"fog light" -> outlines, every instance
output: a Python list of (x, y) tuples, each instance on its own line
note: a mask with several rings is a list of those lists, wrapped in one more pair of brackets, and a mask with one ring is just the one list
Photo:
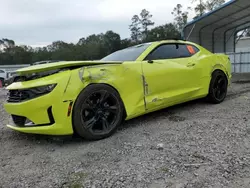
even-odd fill
[(26, 117), (25, 126), (29, 127), (30, 126), (34, 126), (36, 124), (30, 120), (27, 118)]

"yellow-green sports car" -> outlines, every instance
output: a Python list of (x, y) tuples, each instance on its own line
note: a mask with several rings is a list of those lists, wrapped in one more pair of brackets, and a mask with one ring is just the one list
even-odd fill
[(100, 60), (94, 61), (66, 61), (32, 66), (17, 70), (19, 77), (19, 81), (13, 83), (7, 87), (9, 91), (7, 102), (4, 104), (6, 110), (11, 116), (11, 122), (6, 126), (17, 131), (28, 133), (55, 135), (69, 135), (75, 133), (87, 139), (95, 140), (107, 137), (114, 133), (117, 128), (123, 121), (154, 111), (181, 103), (200, 98), (206, 98), (213, 103), (221, 103), (225, 98), (227, 94), (227, 90), (231, 77), (231, 64), (228, 56), (221, 54), (213, 54), (197, 44), (182, 40), (167, 40), (138, 45), (114, 52)]

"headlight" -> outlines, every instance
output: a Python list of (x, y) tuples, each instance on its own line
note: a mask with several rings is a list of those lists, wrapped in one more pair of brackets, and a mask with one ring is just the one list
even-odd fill
[(49, 85), (41, 86), (33, 88), (28, 89), (38, 95), (45, 94), (50, 92), (55, 88), (57, 84), (51, 84)]
[(48, 84), (50, 85), (40, 86), (36, 87), (27, 89), (9, 90), (8, 97), (7, 101), (10, 102), (21, 102), (35, 98), (49, 93), (55, 88), (57, 84)]

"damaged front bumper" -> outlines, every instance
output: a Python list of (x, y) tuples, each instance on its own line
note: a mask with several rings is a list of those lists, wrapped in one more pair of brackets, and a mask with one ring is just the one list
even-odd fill
[(14, 83), (7, 87), (9, 91), (7, 102), (4, 105), (5, 110), (10, 114), (11, 120), (7, 126), (8, 127), (15, 130), (20, 132), (37, 134), (56, 135), (66, 135), (73, 134), (73, 131), (71, 117), (71, 110), (69, 113), (69, 106), (71, 107), (73, 101), (68, 100), (64, 100), (64, 96), (67, 86), (68, 81), (70, 78), (70, 71), (60, 73), (46, 77), (34, 80), (22, 82), (18, 82)]

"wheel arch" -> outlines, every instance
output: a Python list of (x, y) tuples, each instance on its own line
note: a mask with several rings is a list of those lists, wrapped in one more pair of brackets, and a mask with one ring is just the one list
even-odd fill
[(217, 64), (212, 68), (211, 73), (211, 80), (213, 75), (216, 71), (219, 71), (223, 73), (227, 78), (228, 82), (230, 79), (230, 73), (228, 72), (226, 67), (222, 64)]
[(211, 81), (213, 76), (216, 72), (220, 72), (224, 74), (226, 76), (227, 80), (228, 81), (229, 81), (229, 77), (226, 71), (222, 69), (218, 68), (217, 68), (213, 70), (211, 74), (211, 76), (210, 83)]

